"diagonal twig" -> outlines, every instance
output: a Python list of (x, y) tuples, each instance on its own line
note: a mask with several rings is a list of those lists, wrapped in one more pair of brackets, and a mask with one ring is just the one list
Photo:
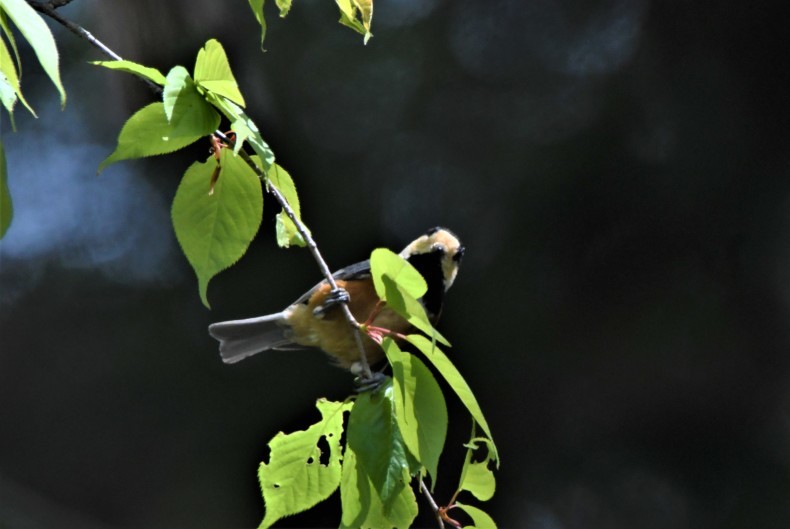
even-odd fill
[[(78, 36), (86, 40), (104, 54), (114, 60), (123, 60), (120, 56), (81, 26), (57, 13), (56, 8), (66, 5), (73, 0), (53, 0), (46, 2), (31, 0), (27, 0), (28, 4), (41, 13), (46, 15), (65, 27)], [(327, 282), (334, 291), (338, 288), (337, 284), (328, 265), (321, 254), (315, 241), (306, 227), (297, 216), (284, 196), (273, 185), (267, 185), (267, 191), (272, 194), (298, 230)], [(341, 304), (344, 316), (352, 330), (360, 353), (361, 379), (368, 380), (373, 378), (367, 358), (358, 323), (350, 311), (347, 304)], [(265, 183), (267, 181), (264, 172), (259, 168), (245, 151), (241, 149), (240, 154), (242, 158)], [(139, 77), (158, 94), (162, 93), (161, 87), (147, 79)], [(220, 131), (215, 131), (213, 134), (232, 145), (233, 141)]]

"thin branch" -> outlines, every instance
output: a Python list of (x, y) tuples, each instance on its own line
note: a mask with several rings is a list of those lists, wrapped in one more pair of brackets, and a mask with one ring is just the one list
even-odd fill
[(428, 501), (435, 516), (438, 525), (440, 529), (445, 529), (444, 522), (441, 515), (440, 509), (430, 492), (423, 481), (422, 477), (420, 477), (419, 480), (420, 489), (421, 491)]
[[(334, 290), (339, 289), (329, 267), (321, 254), (315, 241), (305, 226), (295, 213), (285, 198), (276, 187), (267, 184), (267, 191), (274, 196), (286, 214), (296, 227), (330, 287)], [(360, 365), (362, 372), (362, 378), (369, 380), (373, 377), (369, 364), (366, 357), (366, 353), (359, 328), (359, 324), (349, 309), (348, 304), (341, 304), (345, 318), (352, 329), (357, 346), (360, 352)], [(261, 179), (265, 179), (264, 173), (243, 149), (239, 154), (244, 161), (252, 168)], [(233, 146), (232, 139), (217, 130), (216, 135)]]
[[(34, 9), (48, 16), (91, 44), (113, 60), (123, 60), (120, 56), (82, 27), (57, 13), (56, 8), (66, 5), (73, 0), (52, 0), (48, 2), (42, 2), (34, 0), (26, 0)], [(315, 241), (306, 227), (297, 216), (283, 195), (273, 185), (267, 185), (267, 191), (273, 195), (287, 215), (294, 224), (302, 237), (327, 282), (333, 290), (339, 289), (330, 269), (321, 254)], [(363, 381), (373, 378), (367, 358), (358, 323), (351, 312), (347, 304), (341, 304), (344, 316), (352, 330), (360, 355), (360, 365)], [(261, 179), (265, 181), (265, 174), (254, 162), (246, 151), (240, 150), (240, 157), (252, 168)], [(162, 88), (148, 79), (139, 77), (157, 93), (161, 94)], [(213, 134), (232, 146), (234, 142), (219, 130)]]

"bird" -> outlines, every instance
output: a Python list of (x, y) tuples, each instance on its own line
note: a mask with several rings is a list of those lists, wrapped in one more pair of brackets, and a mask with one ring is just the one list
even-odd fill
[[(321, 281), (281, 312), (257, 317), (214, 323), (209, 326), (209, 335), (218, 340), (221, 358), (225, 363), (233, 364), (258, 353), (270, 350), (322, 349), (340, 367), (358, 373), (361, 367), (359, 346), (352, 329), (338, 304), (347, 303), (351, 313), (358, 322), (364, 322), (378, 309), (369, 324), (398, 333), (407, 333), (412, 326), (403, 318), (385, 305), (380, 307), (371, 275), (369, 259), (340, 269), (332, 275), (339, 289), (333, 290), (326, 280)], [(435, 323), (440, 316), (446, 292), (454, 283), (465, 249), (456, 235), (443, 227), (433, 227), (406, 246), (399, 254), (419, 271), (426, 281), (427, 291), (420, 300), (431, 322)], [(362, 336), (366, 360), (372, 366), (385, 358), (383, 351), (369, 336)]]

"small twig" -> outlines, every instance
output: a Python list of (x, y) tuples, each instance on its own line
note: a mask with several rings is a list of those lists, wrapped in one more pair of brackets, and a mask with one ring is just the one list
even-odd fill
[(421, 491), (428, 501), (435, 516), (438, 525), (440, 529), (445, 529), (444, 522), (442, 518), (440, 509), (424, 482), (421, 476), (419, 480), (420, 489)]
[[(30, 5), (38, 11), (45, 14), (91, 44), (113, 60), (123, 60), (120, 56), (82, 27), (57, 13), (56, 8), (67, 4), (73, 0), (53, 0), (49, 2), (41, 2), (33, 0), (27, 0)], [(313, 257), (330, 287), (334, 290), (339, 289), (331, 271), (306, 227), (297, 216), (283, 195), (273, 185), (267, 185), (268, 192), (272, 194), (300, 233)], [(360, 354), (360, 363), (363, 379), (371, 379), (373, 376), (366, 358), (366, 353), (359, 329), (359, 324), (346, 304), (342, 304), (343, 313), (353, 332)], [(264, 173), (243, 149), (239, 153), (242, 158), (255, 172), (262, 179), (266, 182)], [(221, 131), (217, 130), (212, 134), (232, 146), (236, 143)], [(162, 94), (162, 88), (148, 79), (139, 77), (158, 94)]]
[[(308, 230), (295, 213), (285, 198), (276, 187), (268, 184), (267, 189), (275, 198), (281, 206), (283, 210), (296, 227), (330, 287), (334, 290), (339, 289), (328, 265), (321, 254), (315, 241)], [(360, 352), (360, 364), (363, 379), (371, 379), (373, 375), (366, 357), (366, 353), (359, 328), (359, 324), (349, 309), (348, 304), (341, 304), (344, 316), (352, 329), (357, 346)], [(264, 173), (244, 150), (240, 150), (240, 157), (253, 169), (260, 178), (265, 179)], [(220, 132), (215, 132), (223, 141), (233, 142), (226, 135)]]
[[(86, 40), (110, 59), (120, 61), (124, 59), (81, 26), (62, 16), (56, 12), (56, 8), (69, 4), (72, 0), (53, 0), (49, 2), (41, 2), (34, 0), (27, 0), (28, 4), (37, 11), (48, 16), (66, 28), (79, 37)], [(138, 76), (138, 78), (149, 86), (158, 95), (162, 93), (162, 88), (151, 80)]]

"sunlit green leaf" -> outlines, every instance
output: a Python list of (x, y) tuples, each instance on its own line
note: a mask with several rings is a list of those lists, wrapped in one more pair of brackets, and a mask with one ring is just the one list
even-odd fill
[[(21, 77), (22, 68), (22, 64), (15, 37), (8, 20), (8, 18), (4, 10), (0, 8), (0, 28), (2, 28), (3, 33), (8, 40), (14, 53), (15, 60), (19, 70), (19, 77)], [(3, 2), (0, 0), (0, 4)]]
[(371, 271), (376, 291), (379, 297), (387, 303), (388, 307), (403, 317), (412, 325), (442, 343), (449, 346), (449, 342), (433, 327), (422, 305), (417, 298), (422, 296), (427, 290), (427, 285), (424, 279), (410, 263), (400, 256), (387, 249), (375, 249), (371, 255)]
[(163, 103), (166, 116), (171, 125), (177, 128), (185, 128), (189, 127), (199, 131), (215, 131), (218, 119), (217, 111), (198, 93), (196, 86), (185, 68), (176, 65), (168, 74), (163, 92)]
[(464, 529), (498, 529), (492, 518), (487, 513), (476, 507), (456, 502), (455, 506), (468, 514), (473, 519), (473, 526), (464, 526)]
[(61, 105), (65, 107), (66, 95), (60, 79), (59, 68), (59, 56), (54, 38), (49, 28), (40, 15), (24, 0), (0, 0), (0, 5), (32, 47), (42, 67), (60, 93)]
[(387, 275), (399, 285), (403, 291), (415, 298), (420, 298), (428, 291), (427, 283), (417, 270), (406, 260), (388, 249), (382, 248), (373, 250), (370, 260), (372, 269), (376, 270), (373, 276), (374, 285), (377, 293), (380, 297), (386, 295), (385, 288), (381, 278), (383, 275)]
[[(341, 479), (341, 438), (343, 431), (343, 413), (351, 409), (351, 403), (335, 402), (319, 399), (316, 404), (323, 419), (306, 430), (286, 434), (279, 432), (269, 443), (270, 452), (269, 463), (261, 462), (258, 473), (266, 509), (260, 528), (267, 528), (283, 517), (307, 510), (328, 497), (339, 487)], [(322, 440), (329, 448), (329, 454), (322, 454), (319, 444)]]
[(421, 351), (431, 362), (438, 371), (445, 379), (489, 439), (493, 440), (489, 427), (480, 407), (470, 387), (457, 369), (441, 349), (423, 335), (412, 334), (405, 338)]
[(340, 488), (342, 511), (340, 529), (378, 529), (394, 527), (398, 529), (408, 529), (418, 514), (418, 507), (412, 488), (408, 486), (402, 488), (399, 494), (392, 500), (391, 505), (385, 515), (385, 509), (367, 474), (357, 464), (356, 454), (347, 445), (344, 456)]
[(245, 103), (235, 78), (232, 73), (228, 60), (223, 47), (216, 39), (210, 39), (198, 53), (194, 71), (194, 80), (197, 85), (220, 96), (224, 97), (242, 107)]
[(177, 238), (187, 258), (197, 275), (200, 296), (205, 306), (209, 306), (206, 293), (209, 280), (215, 275), (233, 264), (242, 257), (258, 230), (262, 216), (262, 191), (260, 181), (251, 168), (229, 149), (222, 149), (220, 163), (221, 170), (212, 190), (212, 180), (218, 164), (212, 156), (204, 163), (195, 162), (186, 171), (176, 193), (172, 208), (172, 220)]
[(372, 36), (371, 29), (373, 10), (373, 4), (372, 0), (353, 0), (355, 5), (359, 11), (360, 17), (362, 24), (365, 29), (364, 38), (364, 43), (366, 44)]
[(196, 108), (200, 110), (192, 113), (189, 108), (195, 109), (196, 107), (183, 108), (183, 113), (175, 112), (172, 120), (168, 122), (163, 103), (157, 102), (144, 107), (128, 119), (120, 132), (116, 148), (111, 155), (99, 165), (99, 172), (112, 163), (122, 160), (158, 155), (176, 151), (213, 132), (219, 124), (220, 119), (218, 114), (209, 108), (209, 112), (203, 112), (201, 107)]
[(432, 479), (432, 483), (436, 484), (438, 461), (443, 449), (446, 437), (448, 420), (446, 404), (441, 389), (428, 368), (414, 355), (401, 351), (395, 341), (390, 338), (385, 338), (382, 345), (388, 360), (392, 367), (394, 381), (396, 417), (401, 435), (410, 453), (425, 467)]
[(262, 48), (265, 39), (267, 28), (263, 9), (265, 0), (248, 0), (250, 6), (253, 12), (256, 19), (261, 27), (261, 38), (260, 42)]
[(291, 9), (292, 5), (292, 0), (275, 0), (276, 5), (279, 9), (281, 17), (285, 17)]
[(344, 25), (363, 35), (367, 35), (367, 31), (362, 22), (358, 20), (356, 16), (358, 10), (352, 0), (335, 0), (339, 8), (341, 15), (339, 22)]
[(4, 236), (11, 224), (13, 216), (13, 207), (7, 181), (7, 165), (3, 143), (0, 140), (0, 239)]
[(4, 40), (0, 37), (0, 100), (8, 112), (13, 124), (13, 109), (18, 98), (32, 115), (37, 116), (25, 99), (21, 91), (19, 77), (16, 66)]
[(399, 431), (395, 413), (394, 393), (392, 380), (390, 379), (376, 391), (364, 393), (357, 397), (349, 419), (348, 432), (348, 445), (355, 453), (358, 459), (357, 463), (369, 477), (383, 504), (386, 513), (402, 490), (407, 485), (409, 473), (409, 464), (404, 443)]
[[(288, 203), (298, 219), (301, 219), (300, 205), (294, 182), (288, 172), (277, 164), (274, 164), (267, 173), (267, 177), (269, 184), (275, 187), (281, 193)], [(286, 248), (293, 245), (304, 247), (306, 243), (294, 224), (284, 211), (282, 211), (276, 215), (276, 230), (278, 246)]]
[(90, 63), (110, 69), (133, 74), (162, 86), (166, 83), (166, 78), (160, 71), (154, 68), (141, 65), (132, 61), (122, 60), (116, 61), (93, 61)]
[(492, 498), (495, 492), (496, 485), (493, 473), (488, 467), (488, 460), (481, 462), (469, 462), (465, 470), (463, 479), (460, 484), (459, 489), (471, 492), (479, 501), (486, 501)]

